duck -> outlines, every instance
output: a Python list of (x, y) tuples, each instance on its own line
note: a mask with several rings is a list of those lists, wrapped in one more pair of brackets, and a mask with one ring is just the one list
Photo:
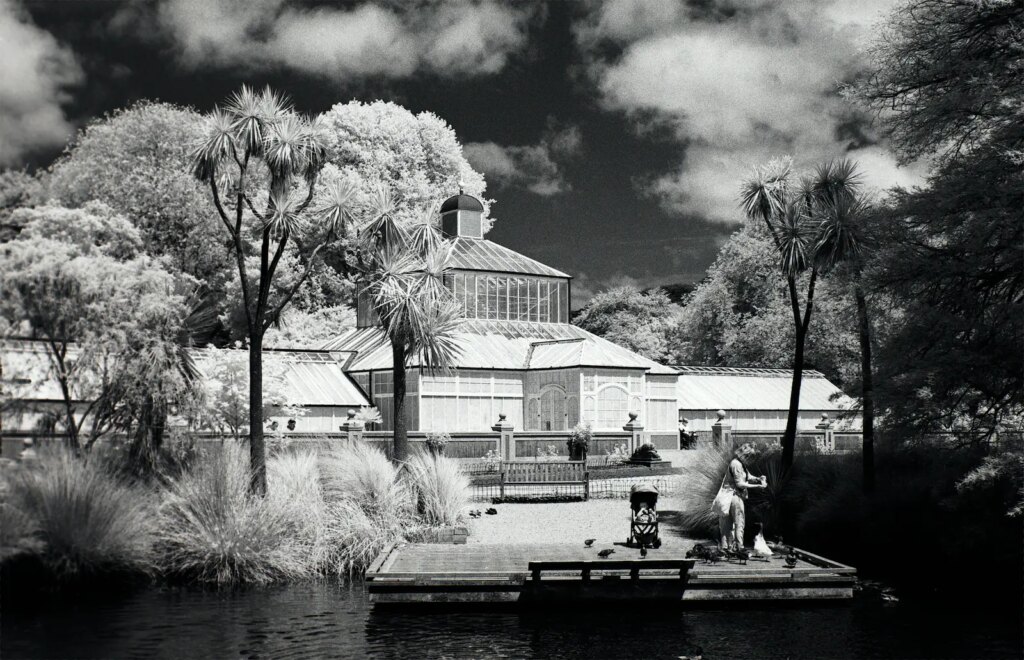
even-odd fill
[(604, 559), (608, 557), (615, 552), (615, 550), (610, 548), (608, 549), (604, 549), (599, 552), (598, 551), (598, 556)]
[(772, 556), (773, 552), (766, 542), (762, 532), (758, 532), (754, 540), (753, 552), (756, 557), (766, 559)]

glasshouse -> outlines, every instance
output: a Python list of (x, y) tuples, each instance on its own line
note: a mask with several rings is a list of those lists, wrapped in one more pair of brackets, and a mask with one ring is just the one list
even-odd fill
[[(483, 238), (481, 230), (483, 207), (478, 199), (462, 193), (445, 201), (441, 208), (443, 234), (454, 241), (452, 272), (446, 282), (465, 312), (457, 336), (462, 351), (451, 373), (433, 374), (414, 363), (408, 371), (408, 429), (421, 431), (488, 432), (501, 413), (520, 431), (565, 431), (582, 421), (591, 423), (595, 431), (621, 431), (631, 412), (638, 412), (653, 442), (674, 444), (678, 436), (676, 391), (677, 371), (648, 359), (570, 324), (571, 276)], [(392, 430), (392, 351), (366, 300), (358, 300), (357, 327), (322, 347), (344, 360), (346, 372), (363, 388), (383, 415), (382, 430)]]

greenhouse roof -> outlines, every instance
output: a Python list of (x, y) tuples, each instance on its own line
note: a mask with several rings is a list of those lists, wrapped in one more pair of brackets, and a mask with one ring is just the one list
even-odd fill
[[(284, 391), (292, 404), (303, 406), (335, 406), (356, 407), (370, 405), (360, 389), (342, 370), (343, 363), (348, 356), (336, 355), (321, 351), (281, 351), (269, 349), (263, 351), (264, 375), (279, 373), (284, 380)], [(58, 384), (53, 375), (47, 346), (43, 341), (18, 339), (0, 340), (0, 359), (3, 365), (3, 390), (13, 399), (29, 401), (62, 401), (62, 395)], [(214, 366), (214, 361), (230, 356), (239, 358), (246, 373), (248, 369), (247, 351), (236, 349), (192, 349), (191, 353), (200, 372), (206, 378)], [(89, 398), (88, 391), (75, 391), (75, 400), (83, 401)], [(69, 357), (76, 357), (77, 350), (72, 344), (69, 348)]]
[(451, 268), (461, 270), (491, 271), (564, 278), (570, 278), (571, 276), (486, 239), (478, 239), (461, 236), (454, 239)]
[[(277, 372), (284, 381), (283, 390), (290, 404), (301, 406), (322, 406), (357, 407), (370, 405), (360, 388), (343, 370), (344, 356), (336, 356), (324, 351), (271, 350), (263, 351), (263, 368), (264, 378)], [(247, 355), (247, 350), (225, 349), (214, 351), (207, 349), (197, 349), (194, 354), (197, 366), (205, 377), (214, 366), (214, 360), (231, 352)], [(246, 357), (245, 365), (246, 371), (248, 366)]]
[[(788, 369), (778, 369), (735, 367), (702, 367), (678, 366), (679, 378), (677, 388), (679, 407), (686, 410), (788, 410), (791, 385), (792, 371)], [(848, 410), (855, 402), (819, 372), (809, 370), (804, 372), (800, 398), (800, 409), (806, 411), (833, 411)]]
[[(675, 375), (675, 370), (648, 359), (575, 326), (567, 324), (482, 320), (463, 320), (456, 336), (461, 352), (455, 363), (455, 368), (518, 370), (566, 368), (583, 366), (613, 368), (641, 369), (654, 374)], [(391, 348), (379, 326), (353, 330), (327, 342), (322, 348), (331, 351), (353, 351), (356, 355), (345, 365), (346, 371), (362, 371), (392, 369)], [(419, 362), (414, 360), (413, 366), (419, 366)]]

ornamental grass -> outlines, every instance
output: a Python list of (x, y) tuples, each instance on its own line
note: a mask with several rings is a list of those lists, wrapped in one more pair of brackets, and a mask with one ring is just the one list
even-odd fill
[(120, 481), (98, 461), (85, 461), (64, 448), (47, 448), (30, 461), (11, 468), (7, 478), (4, 504), (0, 507), (3, 529), (2, 541), (4, 558), (33, 553), (56, 580), (61, 581), (104, 574), (149, 573), (153, 570), (151, 536), (154, 509), (152, 497), (148, 492)]

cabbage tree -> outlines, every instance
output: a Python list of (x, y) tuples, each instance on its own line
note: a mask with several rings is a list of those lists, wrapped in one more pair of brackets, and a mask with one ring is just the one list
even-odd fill
[(408, 459), (408, 433), (405, 406), (406, 371), (410, 362), (418, 356), (421, 365), (430, 370), (448, 370), (460, 352), (454, 335), (462, 313), (451, 292), (443, 283), (451, 260), (452, 243), (441, 236), (435, 222), (436, 206), (425, 210), (417, 222), (407, 224), (400, 221), (397, 212), (399, 206), (389, 189), (381, 187), (376, 191), (373, 201), (373, 215), (360, 231), (360, 290), (369, 300), (392, 347), (393, 367), (394, 445), (393, 459), (400, 464)]
[[(246, 86), (206, 116), (207, 134), (193, 153), (193, 174), (209, 186), (214, 207), (230, 242), (230, 250), (237, 266), (245, 312), (249, 357), (249, 429), (252, 493), (260, 495), (266, 493), (266, 459), (263, 435), (262, 349), (265, 332), (278, 320), (300, 286), (307, 279), (323, 247), (344, 233), (350, 215), (352, 188), (340, 177), (327, 186), (317, 186), (327, 160), (327, 135), (321, 122), (298, 114), (284, 97), (268, 88), (259, 94)], [(282, 258), (287, 250), (293, 250), (302, 265), (292, 283), (278, 292), (272, 285)]]

